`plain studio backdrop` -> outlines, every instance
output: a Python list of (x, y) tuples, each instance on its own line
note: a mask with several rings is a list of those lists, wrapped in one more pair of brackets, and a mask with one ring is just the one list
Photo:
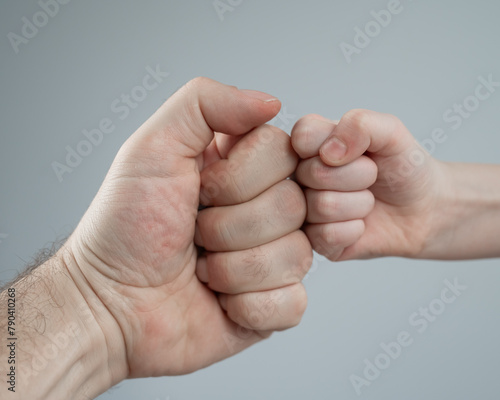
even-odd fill
[[(0, 9), (1, 37), (0, 136), (0, 280), (9, 280), (26, 265), (37, 250), (70, 233), (86, 210), (121, 144), (179, 87), (196, 76), (205, 76), (243, 88), (262, 90), (280, 98), (284, 106), (279, 118), (272, 122), (289, 132), (297, 118), (308, 113), (317, 113), (336, 119), (351, 108), (368, 108), (397, 115), (436, 158), (453, 161), (498, 163), (500, 159), (500, 88), (491, 83), (479, 100), (474, 91), (482, 80), (500, 81), (499, 33), (499, 1), (355, 1), (141, 1), (71, 1), (49, 9), (33, 0), (21, 2), (2, 2)], [(420, 261), (393, 258), (333, 264), (317, 258), (305, 282), (309, 297), (309, 306), (300, 326), (270, 338), (232, 358), (187, 376), (129, 380), (103, 394), (100, 399), (178, 400), (183, 399), (498, 399), (500, 395), (500, 264), (499, 260), (452, 262)], [(112, 121), (114, 129), (89, 149), (84, 132), (97, 128), (103, 119)], [(446, 282), (463, 286), (456, 300), (442, 307), (439, 298)], [(399, 351), (390, 345), (404, 331), (410, 344)], [(432, 320), (425, 325), (418, 308), (431, 306)], [(69, 167), (64, 158), (73, 150), (84, 154)], [(358, 397), (351, 380), (367, 379)], [(437, 128), (444, 132), (439, 143), (429, 139)], [(155, 76), (147, 89), (141, 88), (145, 75)], [(68, 171), (56, 173), (53, 166), (66, 164)], [(130, 104), (122, 102), (122, 93), (131, 95)], [(462, 115), (453, 110), (455, 103), (465, 110)]]

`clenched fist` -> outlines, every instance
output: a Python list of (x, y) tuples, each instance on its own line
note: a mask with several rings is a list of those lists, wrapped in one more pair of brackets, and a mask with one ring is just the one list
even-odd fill
[[(286, 178), (295, 171), (298, 160), (287, 135), (279, 129), (262, 124), (276, 116), (281, 102), (264, 93), (239, 89), (200, 77), (190, 82), (176, 93), (126, 141), (116, 157), (97, 195), (74, 232), (55, 257), (16, 283), (18, 295), (26, 302), (32, 298), (45, 319), (44, 330), (33, 326), (37, 320), (27, 318), (20, 321), (20, 328), (32, 333), (32, 349), (25, 340), (21, 362), (31, 379), (20, 382), (18, 389), (22, 399), (93, 398), (124, 378), (185, 374), (226, 358), (279, 330), (294, 326), (300, 321), (306, 305), (305, 291), (300, 281), (312, 263), (312, 249), (301, 228), (306, 214), (305, 198), (298, 185)], [(70, 345), (55, 359), (45, 360), (43, 371), (37, 370), (38, 354), (62, 334)]]
[[(296, 178), (304, 186), (307, 200), (307, 222), (305, 230), (315, 250), (335, 261), (390, 256), (418, 258), (455, 259), (498, 257), (500, 249), (498, 242), (498, 228), (500, 224), (500, 191), (498, 181), (500, 170), (499, 165), (447, 163), (436, 160), (419, 144), (399, 119), (391, 115), (360, 109), (348, 111), (339, 121), (332, 121), (318, 115), (308, 115), (299, 120), (292, 130), (293, 147), (302, 159), (297, 169)], [(435, 146), (445, 140), (444, 133), (437, 133)]]

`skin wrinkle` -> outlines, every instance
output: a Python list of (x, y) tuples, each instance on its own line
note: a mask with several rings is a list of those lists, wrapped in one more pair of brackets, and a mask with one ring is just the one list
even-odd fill
[(253, 248), (251, 251), (251, 255), (248, 256), (242, 261), (247, 264), (244, 271), (244, 275), (248, 277), (259, 278), (259, 283), (262, 283), (271, 273), (272, 265), (266, 266), (268, 261), (267, 257), (263, 252)]
[[(252, 216), (250, 219), (249, 226), (247, 227), (249, 235), (257, 239), (260, 239), (262, 231), (262, 224), (260, 223), (261, 219), (261, 211), (254, 207), (253, 211)], [(265, 218), (265, 219), (268, 225), (272, 226), (269, 219), (269, 217), (266, 213)]]
[[(123, 274), (118, 278), (122, 281), (133, 286), (155, 286), (155, 283), (147, 276), (144, 277), (144, 283), (140, 284), (136, 278), (141, 276), (140, 270), (133, 276), (127, 277)], [(150, 270), (152, 265), (161, 264), (166, 264), (169, 260), (164, 258), (164, 254), (161, 254), (160, 258), (155, 259), (154, 253), (149, 253), (149, 260), (144, 260), (144, 266), (140, 268), (142, 269)], [(125, 223), (135, 225), (144, 226), (144, 221), (135, 222), (131, 217), (135, 215), (133, 210), (129, 211), (125, 210), (118, 210), (116, 214), (124, 218)], [(182, 211), (186, 208), (179, 207), (179, 202), (174, 198), (167, 198), (169, 207), (176, 216), (183, 215)], [(165, 204), (153, 203), (149, 200), (145, 201), (150, 204), (153, 210), (144, 214), (147, 219), (151, 219), (151, 215), (156, 214), (158, 209), (165, 207)], [(100, 265), (104, 265), (108, 268), (120, 270), (122, 272), (127, 263), (123, 263), (119, 266), (109, 265), (103, 260), (99, 260), (101, 261)], [(146, 198), (147, 200), (150, 196), (154, 197), (157, 190), (157, 186), (151, 183), (149, 191), (153, 193)], [(128, 237), (132, 247), (134, 247), (138, 240), (134, 232), (134, 236)], [(159, 226), (163, 236), (163, 232), (168, 232), (165, 228)], [(109, 277), (111, 277), (108, 273), (104, 271), (100, 271)], [(150, 220), (156, 226), (157, 220)], [(101, 249), (106, 254), (110, 253), (105, 249)], [(168, 240), (166, 241), (173, 246), (176, 243), (169, 243), (172, 241)], [(137, 268), (137, 265), (134, 265), (130, 268)], [(193, 209), (193, 216), (197, 211)], [(165, 249), (158, 249), (163, 253)], [(161, 198), (166, 199), (162, 194)], [(156, 237), (161, 236), (156, 233)], [(136, 219), (141, 217), (137, 215)], [(145, 195), (141, 194), (141, 198)], [(93, 254), (98, 258), (97, 254)], [(150, 235), (153, 233), (147, 233)]]
[(279, 309), (278, 305), (273, 298), (273, 295), (269, 296), (265, 293), (261, 295), (263, 299), (262, 304), (260, 308), (260, 310), (265, 312), (266, 314), (266, 319), (270, 319), (274, 317), (275, 314), (282, 316)]
[[(148, 314), (156, 310), (155, 308), (147, 310), (139, 310), (136, 306), (129, 305), (129, 315), (133, 316), (135, 312), (139, 312), (144, 314)], [(115, 313), (108, 309), (112, 315), (114, 315), (117, 322), (122, 330), (122, 323), (119, 323), (122, 319), (120, 315), (116, 315)], [(143, 289), (143, 287), (130, 285), (124, 285), (131, 289)], [(131, 347), (135, 347), (135, 344), (126, 344), (127, 349)], [(182, 340), (182, 341), (186, 347), (187, 340), (185, 337)], [(127, 376), (130, 376), (132, 372), (129, 367)], [(126, 355), (130, 354), (130, 350), (126, 350)], [(172, 296), (176, 293), (170, 293), (169, 297)], [(178, 291), (183, 289), (183, 287), (177, 289)], [(194, 275), (192, 279), (197, 279)], [(126, 317), (126, 319), (130, 321), (129, 317)], [(159, 303), (157, 307), (161, 306)], [(189, 283), (188, 281), (186, 287)], [(96, 295), (100, 298), (98, 294)], [(189, 306), (186, 308), (189, 309)], [(183, 272), (187, 270), (185, 269)], [(159, 286), (155, 287), (158, 288)], [(122, 332), (123, 335), (123, 329)]]
[[(85, 270), (78, 267), (77, 259), (68, 252), (67, 255), (74, 263), (74, 264), (87, 284), (87, 287), (91, 290), (94, 295), (100, 302), (103, 307), (110, 315), (114, 316), (114, 314), (98, 293), (90, 282), (85, 274)], [(111, 360), (109, 354), (109, 342), (104, 330), (101, 325), (98, 323), (96, 325), (98, 326), (106, 344), (106, 355), (105, 359), (108, 360), (108, 371), (112, 371)], [(96, 322), (98, 322), (94, 308), (91, 305), (84, 294), (79, 286), (75, 284), (76, 287), (91, 313), (93, 314)], [(127, 346), (126, 337), (122, 328), (115, 315), (116, 321), (122, 335), (123, 343), (125, 347), (125, 354), (128, 354)], [(69, 266), (65, 261), (63, 265), (67, 271), (70, 276), (74, 276), (73, 275)], [(130, 369), (127, 362), (127, 375), (130, 375)], [(74, 282), (78, 281), (73, 277)], [(110, 382), (111, 380), (111, 372), (110, 374)]]

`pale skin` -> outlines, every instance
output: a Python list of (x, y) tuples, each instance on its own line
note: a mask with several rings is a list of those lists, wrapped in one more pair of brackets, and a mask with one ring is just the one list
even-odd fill
[[(262, 124), (274, 117), (280, 109), (280, 102), (265, 93), (241, 90), (199, 77), (179, 90), (127, 140), (118, 153), (97, 195), (72, 235), (54, 257), (0, 294), (0, 301), (3, 306), (12, 290), (16, 289), (17, 383), (11, 399), (86, 399), (95, 397), (123, 379), (129, 378), (186, 374), (226, 358), (269, 336), (273, 331), (287, 329), (298, 324), (306, 308), (306, 293), (300, 282), (312, 263), (312, 250), (309, 242), (300, 228), (305, 219), (306, 205), (303, 193), (295, 182), (285, 179), (295, 170), (298, 160), (287, 135), (279, 129)], [(1, 362), (0, 373), (6, 378), (8, 364)], [(6, 319), (0, 318), (0, 331), (7, 332)], [(7, 359), (7, 347), (2, 343), (1, 358)], [(6, 379), (2, 379), (1, 391), (7, 393)], [(202, 204), (212, 206), (198, 212), (200, 198)]]
[(449, 163), (438, 161), (424, 151), (399, 119), (391, 115), (367, 110), (351, 110), (337, 122), (318, 115), (309, 115), (300, 119), (292, 130), (292, 145), (302, 159), (297, 169), (296, 177), (304, 187), (308, 206), (306, 232), (315, 250), (334, 261), (390, 256), (449, 260), (500, 257), (500, 165)]
[[(499, 257), (500, 207), (500, 166), (442, 163), (425, 154), (402, 123), (393, 116), (355, 109), (336, 122), (317, 115), (304, 116), (293, 128), (291, 142), (281, 130), (263, 125), (279, 111), (279, 101), (261, 92), (243, 91), (205, 79), (196, 79), (172, 96), (122, 147), (94, 201), (71, 237), (54, 257), (0, 294), (2, 305), (16, 290), (16, 334), (19, 338), (16, 363), (18, 381), (12, 399), (91, 399), (125, 378), (186, 374), (228, 357), (269, 336), (274, 331), (289, 328), (299, 323), (306, 306), (306, 296), (301, 281), (313, 261), (311, 247), (334, 261), (389, 256), (447, 259)], [(286, 179), (296, 168), (296, 178), (305, 190), (305, 197), (296, 183)], [(7, 332), (6, 319), (0, 319), (0, 331)], [(6, 346), (2, 342), (2, 358), (7, 359)], [(1, 373), (7, 374), (6, 363), (0, 363)], [(299, 228), (306, 218), (305, 235)], [(210, 207), (198, 211), (199, 204)]]

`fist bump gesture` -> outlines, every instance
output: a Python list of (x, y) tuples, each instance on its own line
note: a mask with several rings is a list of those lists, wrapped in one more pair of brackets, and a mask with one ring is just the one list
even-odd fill
[[(435, 163), (418, 144), (400, 121), (394, 116), (366, 110), (351, 110), (338, 121), (332, 121), (317, 115), (308, 115), (298, 121), (292, 131), (292, 145), (302, 159), (297, 169), (297, 179), (305, 188), (308, 210), (306, 232), (315, 250), (334, 261), (394, 255), (411, 257), (418, 255), (428, 234), (429, 224), (435, 217), (432, 205), (434, 198), (431, 194), (439, 191), (436, 178)], [(418, 162), (411, 162), (418, 156)]]
[[(352, 110), (336, 122), (317, 115), (306, 115), (295, 124), (290, 137), (285, 132), (265, 124), (279, 112), (281, 102), (265, 93), (239, 89), (199, 77), (176, 92), (121, 147), (96, 197), (71, 236), (54, 257), (17, 279), (8, 291), (0, 292), (3, 305), (14, 290), (26, 316), (16, 323), (26, 337), (18, 363), (25, 369), (14, 398), (47, 399), (94, 397), (125, 378), (186, 374), (233, 355), (277, 331), (297, 326), (306, 308), (306, 294), (301, 282), (312, 263), (312, 248), (334, 261), (385, 256), (452, 258), (498, 256), (498, 227), (500, 223), (500, 189), (491, 186), (500, 173), (498, 167), (450, 165), (431, 158), (396, 117), (365, 110)], [(471, 247), (469, 231), (484, 232)]]

